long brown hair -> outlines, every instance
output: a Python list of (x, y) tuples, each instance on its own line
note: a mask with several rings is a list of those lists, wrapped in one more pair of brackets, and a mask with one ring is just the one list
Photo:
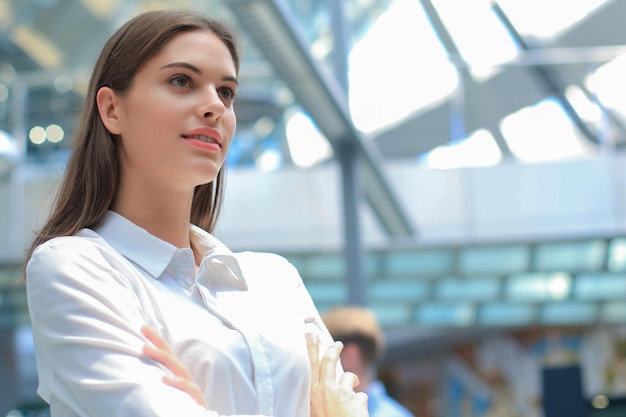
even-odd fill
[[(119, 164), (116, 141), (103, 125), (96, 104), (96, 95), (100, 88), (107, 86), (119, 94), (126, 92), (131, 87), (135, 75), (143, 64), (158, 53), (170, 39), (180, 33), (196, 30), (209, 30), (218, 36), (228, 48), (238, 73), (240, 61), (235, 37), (225, 24), (191, 11), (161, 10), (138, 15), (119, 28), (105, 44), (94, 67), (81, 116), (76, 130), (74, 148), (65, 171), (64, 177), (49, 218), (36, 235), (26, 255), (26, 265), (37, 246), (55, 237), (72, 235), (83, 228), (92, 228), (101, 220), (114, 201), (119, 184)], [(191, 222), (210, 232), (214, 229), (222, 203), (224, 183), (224, 167), (221, 168), (215, 180), (210, 183), (197, 186), (194, 192), (191, 213)]]

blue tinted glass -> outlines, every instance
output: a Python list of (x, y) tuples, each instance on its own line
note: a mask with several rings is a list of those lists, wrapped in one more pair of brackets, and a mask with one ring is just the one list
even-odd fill
[(479, 277), (477, 278), (469, 277), (464, 279), (452, 278), (442, 279), (437, 283), (436, 290), (436, 296), (441, 299), (460, 300), (464, 299), (471, 300), (485, 300), (494, 299), (499, 296), (500, 288), (500, 280), (496, 278), (485, 278)]
[(511, 300), (534, 301), (556, 301), (565, 299), (569, 296), (571, 289), (571, 276), (566, 273), (526, 273), (524, 274), (515, 274), (509, 278), (505, 288), (505, 296)]
[(345, 283), (343, 282), (307, 282), (306, 286), (312, 298), (316, 303), (320, 302), (322, 303), (341, 304), (346, 302), (347, 298), (347, 289)]
[(482, 306), (479, 311), (478, 318), (479, 323), (489, 325), (514, 325), (527, 324), (533, 321), (535, 314), (535, 310), (533, 305), (529, 304), (497, 303)]
[(314, 278), (343, 278), (345, 275), (345, 258), (339, 254), (330, 254), (326, 255), (313, 255), (307, 258), (303, 266), (307, 277)]
[(386, 264), (385, 272), (391, 276), (428, 276), (447, 273), (452, 271), (454, 261), (453, 250), (425, 250), (427, 251), (401, 252), (392, 252), (387, 254), (385, 258)]
[(412, 315), (412, 309), (408, 304), (390, 303), (378, 303), (374, 302), (368, 306), (374, 311), (379, 322), (382, 327), (386, 328), (409, 324), (411, 323)]
[(370, 300), (403, 301), (415, 301), (423, 299), (429, 294), (429, 288), (428, 284), (422, 281), (408, 280), (404, 280), (378, 280), (371, 283), (368, 287), (368, 296)]
[(466, 304), (424, 304), (417, 309), (416, 316), (417, 323), (424, 325), (449, 326), (465, 326), (473, 324), (475, 313), (473, 306)]
[(542, 322), (550, 324), (570, 324), (589, 323), (596, 320), (597, 312), (597, 308), (595, 304), (589, 303), (581, 303), (568, 302), (564, 303), (546, 304), (541, 311), (540, 318)]
[(576, 298), (587, 300), (600, 300), (607, 299), (626, 298), (626, 275), (622, 274), (604, 273), (588, 273), (578, 275), (575, 280), (573, 291)]
[(477, 247), (464, 249), (460, 255), (460, 263), (459, 267), (461, 272), (470, 274), (475, 273), (492, 273), (499, 272), (503, 273), (520, 272), (528, 269), (530, 251), (527, 246), (519, 246), (488, 247)]
[(609, 247), (608, 262), (608, 266), (609, 270), (614, 271), (622, 271), (626, 270), (626, 239), (622, 238), (612, 240)]
[(605, 303), (602, 309), (601, 316), (602, 320), (605, 322), (623, 324), (626, 316), (626, 302), (622, 301), (616, 301), (614, 302), (609, 302)]
[(589, 271), (602, 269), (606, 258), (606, 242), (602, 240), (594, 240), (590, 241), (549, 243), (539, 245), (536, 249), (534, 267), (538, 270), (563, 270), (570, 271), (585, 270)]

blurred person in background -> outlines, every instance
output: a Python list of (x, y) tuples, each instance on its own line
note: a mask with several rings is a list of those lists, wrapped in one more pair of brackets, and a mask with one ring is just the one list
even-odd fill
[(405, 407), (387, 394), (384, 384), (377, 379), (377, 365), (384, 352), (386, 342), (384, 334), (374, 313), (370, 309), (354, 306), (337, 306), (326, 311), (322, 316), (323, 320), (334, 339), (342, 342), (344, 346), (339, 357), (344, 370), (356, 374), (361, 382), (354, 389), (368, 394), (368, 410), (371, 417), (413, 417), (412, 413)]

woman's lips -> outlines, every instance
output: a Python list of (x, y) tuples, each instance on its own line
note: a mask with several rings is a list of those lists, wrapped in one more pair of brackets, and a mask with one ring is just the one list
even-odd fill
[(199, 127), (186, 132), (181, 136), (188, 140), (195, 140), (203, 142), (208, 143), (216, 144), (221, 146), (222, 142), (222, 137), (219, 131), (215, 129), (207, 127)]

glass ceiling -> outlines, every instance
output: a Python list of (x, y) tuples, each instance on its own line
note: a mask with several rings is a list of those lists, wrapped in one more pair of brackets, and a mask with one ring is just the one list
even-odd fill
[[(499, 0), (496, 4), (491, 0), (348, 0), (345, 11), (350, 36), (346, 37), (350, 112), (355, 126), (367, 136), (375, 137), (443, 103), (449, 103), (448, 120), (444, 127), (448, 142), (412, 156), (418, 164), (433, 168), (494, 165), (509, 156), (525, 164), (591, 156), (601, 150), (577, 128), (573, 115), (596, 131), (601, 145), (613, 146), (624, 133), (614, 126), (626, 123), (626, 87), (622, 77), (626, 68), (626, 50), (596, 45), (587, 49), (559, 48), (559, 38), (613, 1), (609, 0)], [(25, 147), (31, 160), (63, 160), (88, 71), (100, 44), (122, 22), (138, 12), (156, 8), (192, 8), (216, 15), (237, 24), (223, 1), (191, 0), (164, 1), (36, 0), (18, 1), (0, 0), (0, 128), (14, 137), (16, 148)], [(332, 158), (332, 150), (308, 115), (304, 113), (245, 32), (241, 29), (244, 58), (241, 75), (244, 100), (240, 104), (240, 125), (230, 157), (230, 164), (254, 166), (264, 171), (294, 164), (305, 168)], [(565, 67), (569, 64), (586, 67), (583, 83), (569, 85), (563, 99), (548, 91), (530, 103), (503, 116), (497, 126), (474, 128), (466, 119), (468, 112), (477, 110), (469, 104), (472, 85), (486, 85), (507, 70), (528, 66)], [(287, 0), (307, 39), (313, 55), (333, 70), (334, 32), (330, 1)], [(519, 37), (553, 54), (528, 54)], [(564, 108), (564, 98), (574, 110)], [(506, 150), (497, 140), (502, 137)]]
[[(381, 129), (440, 100), (452, 97), (462, 89), (457, 66), (436, 34), (424, 9), (417, 1), (396, 0), (354, 47), (350, 55), (351, 109), (356, 126), (365, 132)], [(484, 81), (506, 66), (515, 65), (520, 56), (520, 48), (494, 11), (491, 0), (456, 1), (448, 0), (433, 0), (433, 4), (458, 50), (458, 56), (476, 80)], [(514, 157), (521, 162), (542, 162), (593, 155), (598, 150), (577, 131), (569, 116), (557, 100), (548, 96), (532, 105), (521, 109), (502, 119), (500, 129)], [(593, 0), (573, 2), (567, 0), (529, 1), (504, 0), (498, 3), (521, 34), (539, 43), (553, 39), (582, 20), (604, 4), (608, 0)], [(589, 98), (573, 85), (568, 90), (568, 96), (581, 116), (593, 126), (601, 123), (604, 116), (603, 107), (614, 110), (622, 120), (626, 114), (626, 104), (623, 77), (626, 55), (621, 55), (605, 63), (589, 62), (590, 70), (584, 85), (594, 96)], [(490, 131), (482, 129), (457, 137), (451, 136), (451, 143), (419, 157), (425, 166), (444, 168), (463, 166), (483, 166), (497, 164), (503, 158)], [(416, 42), (397, 48), (388, 47), (404, 37)], [(372, 90), (372, 80), (387, 80), (388, 86)], [(420, 48), (420, 59), (407, 52), (411, 47)], [(609, 140), (610, 132), (604, 132)]]

